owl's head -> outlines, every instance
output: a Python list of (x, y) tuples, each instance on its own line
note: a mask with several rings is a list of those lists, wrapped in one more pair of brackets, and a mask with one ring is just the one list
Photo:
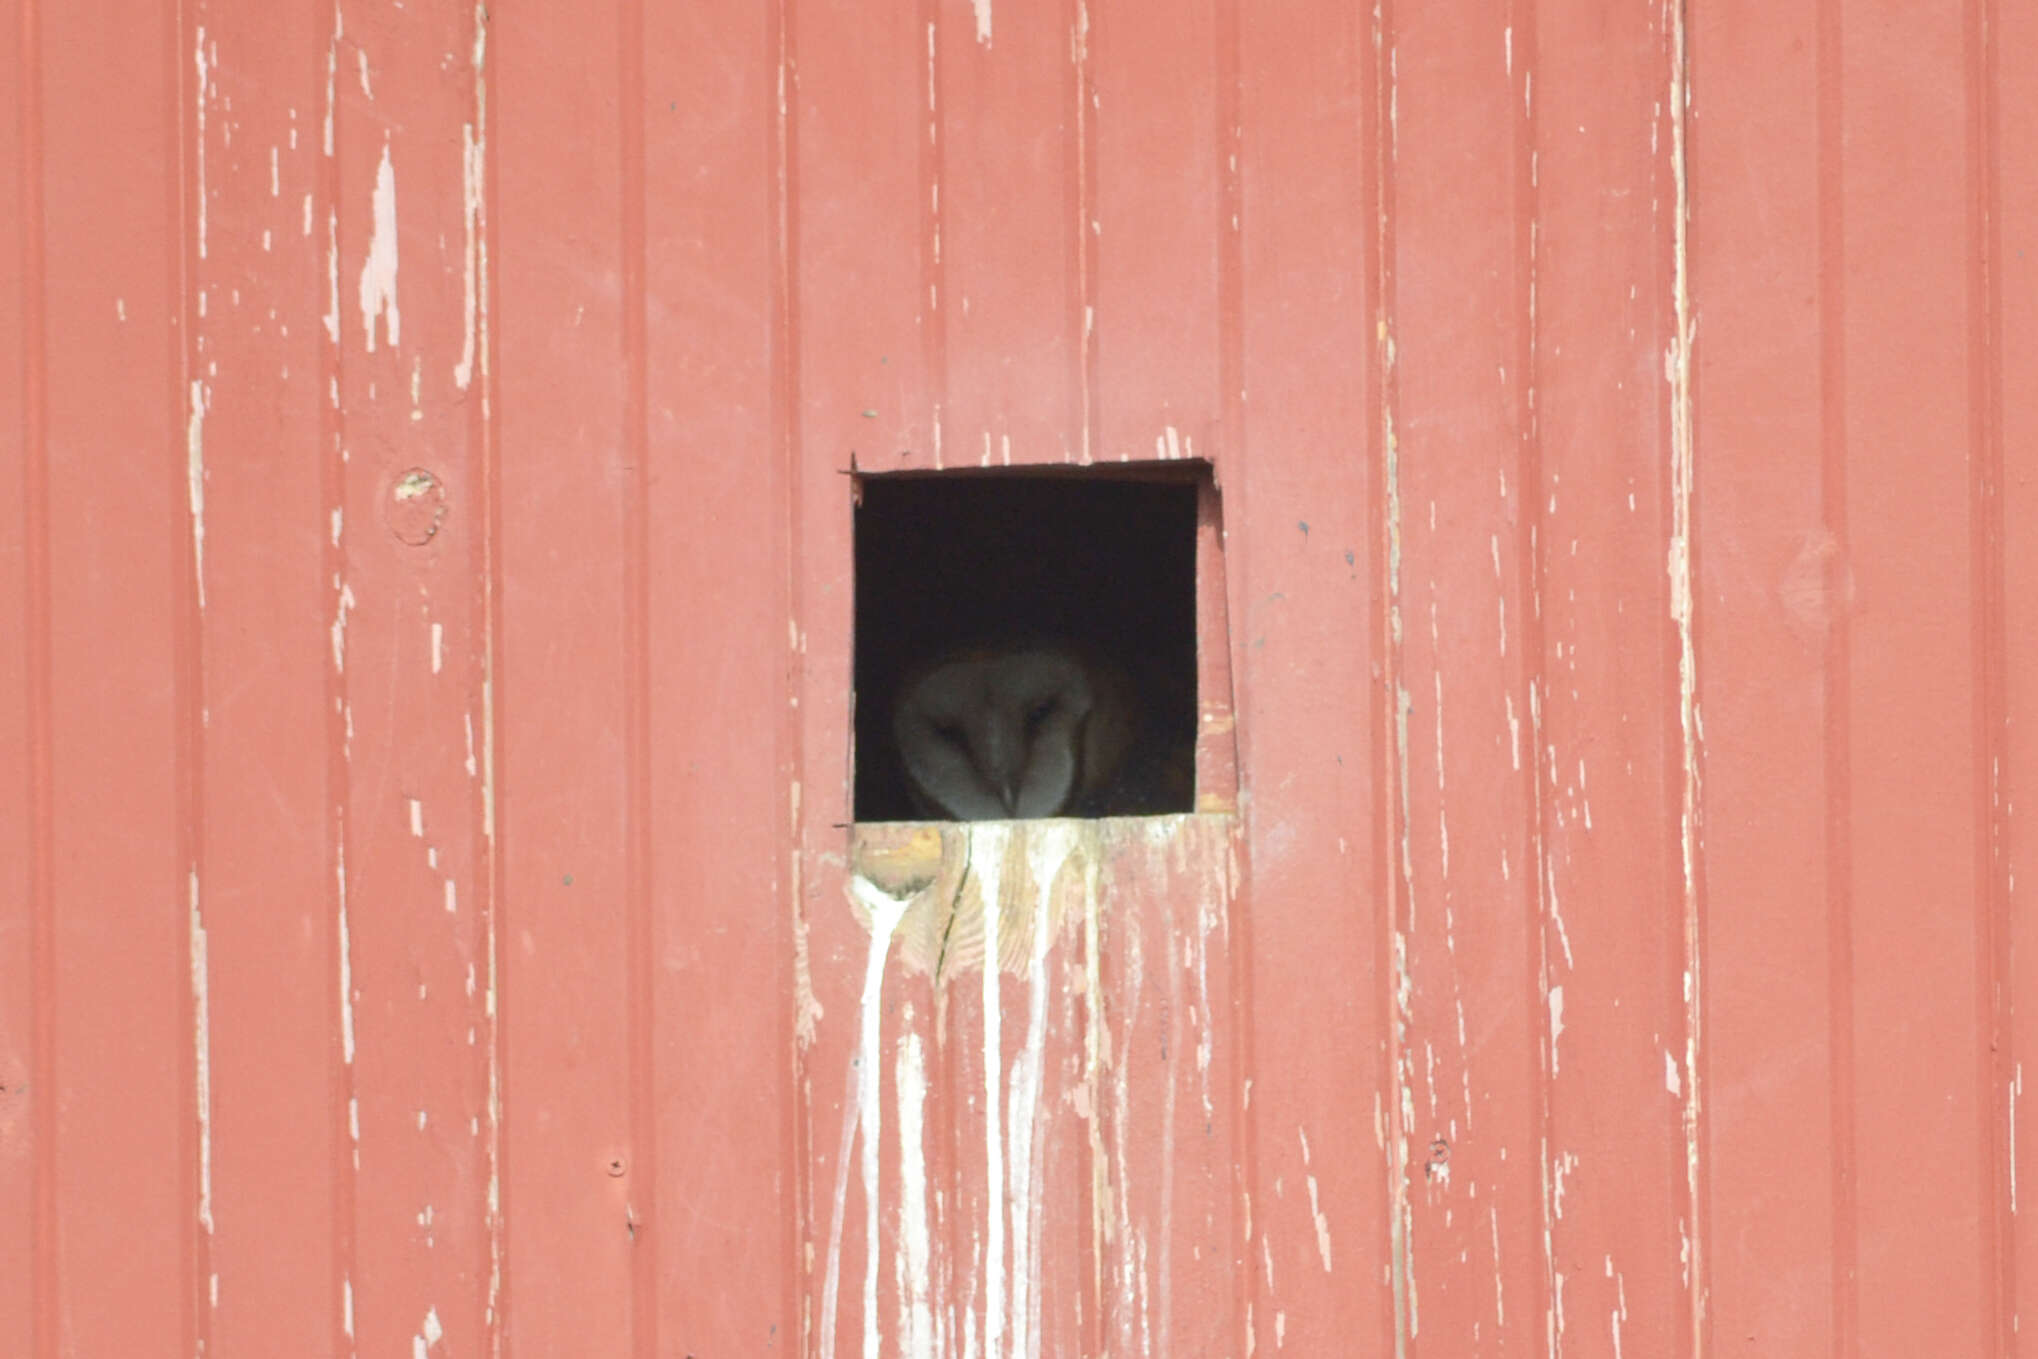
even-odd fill
[(1065, 812), (1077, 795), (1109, 772), (1124, 744), (1103, 727), (1124, 725), (1116, 715), (1099, 712), (1100, 689), (1110, 687), (1093, 664), (1068, 647), (1048, 644), (983, 649), (960, 653), (937, 662), (906, 682), (894, 707), (893, 728), (899, 755), (916, 799), (932, 813), (959, 820), (1015, 819), (1054, 816)]

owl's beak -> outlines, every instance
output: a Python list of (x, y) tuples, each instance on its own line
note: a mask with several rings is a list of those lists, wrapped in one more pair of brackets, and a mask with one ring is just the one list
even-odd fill
[(1001, 780), (998, 789), (1001, 802), (1008, 816), (1016, 816), (1016, 812), (1019, 795), (1018, 783), (1016, 779)]

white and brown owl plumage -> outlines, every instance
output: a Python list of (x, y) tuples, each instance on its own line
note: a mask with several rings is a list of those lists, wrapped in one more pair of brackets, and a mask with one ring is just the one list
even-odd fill
[(908, 675), (893, 708), (893, 735), (913, 800), (925, 815), (956, 820), (1024, 819), (1076, 814), (1116, 776), (1141, 724), (1130, 683), (1120, 669), (1069, 643), (1044, 642), (986, 647), (952, 653)]

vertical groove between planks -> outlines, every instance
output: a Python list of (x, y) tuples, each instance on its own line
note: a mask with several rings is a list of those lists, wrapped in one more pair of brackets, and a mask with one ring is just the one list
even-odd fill
[(1982, 1121), (1983, 1191), (1980, 1269), (1994, 1355), (2014, 1354), (2018, 1347), (2013, 1324), (2016, 1232), (2010, 1206), (2010, 1085), (2016, 1062), (2011, 1006), (2011, 898), (2008, 879), (2006, 790), (2002, 786), (2008, 751), (2008, 662), (2003, 495), (2001, 306), (1998, 228), (2001, 196), (1995, 0), (1970, 0), (1966, 8), (1967, 139), (1969, 260), (1970, 495), (1976, 696), (1975, 790), (1978, 915), (1977, 1042), (1986, 1117)]
[[(1088, 0), (1071, 0), (1068, 22), (1071, 39), (1071, 105), (1068, 138), (1069, 173), (1068, 204), (1070, 272), (1075, 292), (1072, 324), (1078, 341), (1071, 349), (1076, 368), (1072, 390), (1077, 395), (1076, 428), (1080, 442), (1078, 461), (1088, 466), (1099, 446), (1100, 430), (1096, 391), (1097, 363), (1094, 327), (1099, 242), (1088, 226), (1097, 200), (1094, 71), (1090, 47)], [(1100, 1314), (1096, 1342), (1101, 1347), (1104, 1333)]]
[(1516, 550), (1521, 619), (1520, 717), (1528, 731), (1529, 758), (1522, 766), (1528, 785), (1525, 802), (1528, 869), (1534, 874), (1535, 927), (1527, 931), (1528, 1006), (1537, 1039), (1529, 1055), (1529, 1087), (1534, 1093), (1539, 1184), (1538, 1203), (1543, 1254), (1533, 1306), (1544, 1319), (1548, 1350), (1556, 1352), (1553, 1308), (1555, 1219), (1549, 1141), (1554, 1116), (1550, 1066), (1553, 1040), (1549, 1006), (1550, 867), (1547, 861), (1541, 708), (1546, 644), (1541, 611), (1543, 498), (1542, 451), (1536, 397), (1539, 368), (1537, 305), (1540, 198), (1537, 173), (1539, 126), (1533, 100), (1539, 53), (1537, 0), (1517, 0), (1510, 15), (1520, 79), (1515, 128), (1516, 323), (1520, 337), (1517, 420), (1519, 444), (1513, 491), (1519, 510)]
[[(210, 1153), (209, 1074), (205, 943), (202, 923), (204, 870), (204, 726), (203, 625), (198, 538), (202, 528), (191, 478), (204, 472), (166, 455), (171, 505), (178, 506), (181, 532), (171, 535), (172, 699), (176, 863), (189, 875), (173, 892), (184, 906), (187, 970), (182, 999), (179, 1087), (184, 1105), (179, 1123), (180, 1199), (192, 1216), (179, 1258), (184, 1277), (183, 1347), (186, 1353), (203, 1354), (212, 1348), (207, 1281), (213, 1270)], [(200, 132), (193, 105), (207, 94), (188, 57), (199, 38), (184, 0), (168, 7), (167, 91), (176, 104), (165, 124), (170, 231), (166, 233), (167, 296), (171, 299), (166, 430), (175, 431), (196, 419), (201, 396), (192, 384), (201, 370), (195, 290), (203, 286), (196, 260), (196, 224), (205, 207), (192, 158)]]
[[(1220, 438), (1212, 456), (1223, 467), (1242, 467), (1245, 460), (1243, 186), (1243, 89), (1241, 8), (1239, 0), (1215, 0), (1217, 96), (1214, 156), (1219, 178), (1217, 237), (1217, 319)], [(1253, 1041), (1248, 941), (1241, 907), (1243, 870), (1237, 867), (1227, 881), (1224, 908), (1234, 922), (1225, 930), (1230, 946), (1231, 1021), (1233, 1028), (1233, 1088), (1227, 1093), (1235, 1118), (1236, 1138), (1232, 1160), (1230, 1244), (1234, 1262), (1233, 1338), (1239, 1354), (1249, 1353), (1253, 1342), (1249, 1319), (1259, 1290), (1248, 1235), (1248, 1197), (1257, 1172), (1258, 1148), (1253, 1119), (1245, 1115), (1245, 1098)], [(1220, 573), (1214, 580), (1199, 566), (1195, 590), (1225, 592), (1229, 586)], [(1199, 636), (1198, 646), (1229, 647), (1229, 638), (1222, 634)], [(1234, 744), (1232, 797), (1236, 806), (1239, 761)], [(1245, 837), (1233, 835), (1234, 855), (1245, 854)], [(1197, 693), (1197, 711), (1202, 713), (1209, 696)], [(1224, 695), (1227, 711), (1236, 712), (1234, 695)], [(1197, 674), (1208, 675), (1211, 669), (1198, 661)], [(1210, 616), (1199, 604), (1199, 616)], [(1226, 675), (1233, 673), (1227, 656)]]
[(916, 307), (921, 320), (922, 361), (932, 395), (928, 429), (934, 466), (942, 466), (943, 425), (948, 399), (948, 356), (946, 316), (950, 302), (945, 284), (943, 228), (946, 212), (944, 200), (945, 144), (941, 123), (946, 111), (941, 97), (942, 77), (939, 6), (936, 0), (919, 0), (920, 35), (925, 43), (926, 64), (924, 117), (926, 134), (919, 147), (919, 201), (921, 277)]
[(472, 260), (477, 290), (475, 399), (469, 403), (470, 434), (477, 452), (481, 566), (477, 581), (476, 615), (483, 631), (479, 658), (482, 669), (482, 786), (477, 801), (483, 917), (488, 991), (486, 1068), (489, 1176), (492, 1188), (486, 1225), (491, 1264), (485, 1325), (490, 1355), (498, 1359), (507, 1351), (510, 1256), (510, 1187), (503, 1122), (509, 1074), (503, 972), (510, 958), (501, 947), (504, 937), (504, 849), (498, 838), (503, 825), (504, 767), (497, 748), (503, 710), (502, 613), (504, 590), (501, 430), (494, 409), (495, 340), (489, 319), (497, 313), (491, 242), (499, 205), (497, 143), (493, 127), (493, 64), (487, 54), (489, 12), (484, 3), (475, 4), (474, 136), (481, 150), (477, 172), (483, 180)]
[[(1096, 236), (1087, 228), (1096, 198), (1093, 86), (1087, 0), (1069, 0), (1063, 19), (1070, 40), (1064, 154), (1064, 205), (1070, 309), (1067, 322), (1074, 341), (1069, 347), (1071, 367), (1069, 427), (1077, 439), (1076, 462), (1090, 465), (1099, 442), (1095, 395), (1096, 361), (1093, 324), (1097, 265)], [(1109, 1349), (1105, 1275), (1107, 1264), (1104, 1242), (1097, 1229), (1102, 1210), (1099, 1200), (1099, 1167), (1091, 1163), (1080, 1190), (1081, 1221), (1090, 1226), (1085, 1264), (1076, 1291), (1085, 1311), (1080, 1335), (1087, 1355), (1104, 1355)], [(1106, 1017), (1090, 1011), (1085, 1022), (1102, 1027)], [(1101, 947), (1101, 929), (1088, 936), (1092, 948)], [(1102, 962), (1092, 953), (1085, 965), (1097, 969)], [(1089, 1094), (1101, 1104), (1101, 1091), (1092, 1088)], [(1089, 1069), (1086, 1076), (1094, 1082), (1101, 1074)], [(1085, 1006), (1095, 1005), (1095, 995), (1087, 995)]]
[(1681, 993), (1674, 993), (1668, 1010), (1684, 1015), (1685, 1027), (1682, 1085), (1685, 1211), (1689, 1246), (1686, 1294), (1691, 1355), (1696, 1359), (1708, 1353), (1709, 1329), (1710, 1248), (1705, 1090), (1705, 953), (1707, 904), (1702, 837), (1702, 743), (1699, 739), (1699, 576), (1692, 347), (1695, 340), (1690, 269), (1691, 80), (1687, 0), (1678, 0), (1669, 11), (1671, 162), (1674, 210), (1671, 242), (1674, 344), (1668, 396), (1672, 471), (1668, 488), (1673, 549), (1668, 648), (1674, 686), (1666, 697), (1666, 748), (1678, 752), (1678, 760), (1666, 766), (1665, 808), (1674, 839), (1670, 888), (1680, 917), (1683, 970)]
[[(346, 809), (349, 782), (345, 677), (337, 662), (326, 666), (325, 734), (327, 866), (332, 893), (327, 974), (333, 985), (329, 1007), (333, 1028), (329, 1051), (332, 1084), (330, 1153), (334, 1218), (333, 1341), (335, 1354), (356, 1354), (352, 1278), (358, 1234), (356, 1199), (358, 1176), (350, 1112), (356, 1091), (351, 1038)], [(337, 616), (347, 565), (345, 529), (341, 515), (346, 496), (345, 426), (339, 398), (344, 316), (335, 290), (326, 299), (333, 325), (319, 343), (317, 400), (318, 404), (322, 508), (331, 529), (318, 525), (331, 618)], [(323, 225), (330, 260), (338, 260), (340, 171), (336, 155), (340, 109), (330, 79), (342, 30), (339, 3), (332, 0), (332, 27), (317, 55), (329, 73), (324, 114), (333, 133), (323, 144), (320, 173), (314, 178), (314, 213)], [(328, 289), (337, 289), (337, 274), (328, 268)]]
[(618, 82), (621, 150), (622, 318), (625, 378), (623, 433), (627, 466), (623, 580), (625, 677), (627, 998), (629, 1069), (628, 1221), (621, 1225), (632, 1241), (633, 1271), (631, 1353), (641, 1359), (658, 1354), (658, 1224), (649, 1219), (656, 1201), (657, 1176), (653, 1009), (655, 928), (651, 913), (649, 577), (648, 354), (646, 299), (647, 238), (644, 103), (643, 0), (622, 0)]
[(783, 1242), (782, 1340), (799, 1356), (809, 1351), (803, 1307), (808, 1277), (801, 1261), (806, 1232), (805, 1206), (811, 1202), (812, 1151), (806, 1119), (799, 1117), (801, 1062), (797, 1007), (801, 931), (801, 826), (798, 791), (802, 747), (797, 700), (800, 682), (799, 627), (801, 615), (800, 570), (794, 535), (803, 515), (798, 458), (800, 443), (796, 209), (797, 91), (794, 0), (775, 0), (770, 9), (768, 38), (775, 70), (768, 121), (771, 133), (768, 211), (773, 240), (769, 369), (773, 463), (781, 484), (775, 489), (781, 506), (776, 551), (782, 570), (783, 600), (788, 614), (788, 638), (776, 733), (777, 783), (786, 796), (785, 862), (770, 875), (783, 894), (778, 917), (781, 944), (778, 998), (782, 1050), (781, 1145), (791, 1179), (780, 1223)]
[(1818, 12), (1818, 300), (1822, 512), (1833, 549), (1827, 560), (1826, 595), (1833, 603), (1825, 657), (1826, 901), (1829, 964), (1833, 1219), (1831, 1321), (1832, 1354), (1847, 1359), (1858, 1350), (1856, 1139), (1855, 1133), (1853, 957), (1851, 883), (1850, 621), (1845, 599), (1850, 577), (1846, 498), (1844, 176), (1844, 114), (1840, 0), (1821, 0)]
[(21, 247), (23, 394), (21, 416), (26, 616), (24, 620), (28, 724), (28, 800), (31, 811), (29, 876), (31, 957), (34, 1308), (31, 1349), (36, 1359), (57, 1359), (59, 1340), (56, 1149), (56, 999), (52, 726), (52, 658), (46, 345), (45, 214), (43, 195), (43, 120), (39, 0), (23, 0), (19, 17), (19, 197), (22, 215)]
[(1382, 989), (1382, 1066), (1376, 1087), (1385, 1096), (1383, 1167), (1387, 1180), (1392, 1307), (1382, 1315), (1394, 1355), (1403, 1356), (1414, 1333), (1414, 1268), (1409, 1237), (1411, 1218), (1406, 1152), (1410, 1132), (1402, 1115), (1409, 976), (1403, 930), (1412, 909), (1412, 878), (1405, 855), (1409, 814), (1401, 606), (1397, 407), (1395, 368), (1395, 27), (1391, 0), (1376, 0), (1372, 21), (1372, 98), (1368, 103), (1372, 168), (1368, 272), (1374, 281), (1376, 324), (1367, 416), (1380, 439), (1380, 466), (1369, 473), (1377, 489), (1382, 578), (1387, 583), (1379, 604), (1380, 653), (1386, 660), (1380, 705), (1376, 705), (1380, 758), (1375, 764), (1379, 880), (1377, 933), (1393, 984)]

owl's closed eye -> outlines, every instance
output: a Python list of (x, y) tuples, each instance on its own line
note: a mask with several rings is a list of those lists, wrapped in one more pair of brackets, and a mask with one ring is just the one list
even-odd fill
[(958, 820), (1019, 819), (1068, 815), (1104, 788), (1118, 771), (1140, 725), (1131, 684), (1116, 666), (1068, 643), (1048, 642), (987, 647), (951, 654), (911, 674), (900, 690), (893, 710), (893, 735), (913, 800), (925, 815)]

